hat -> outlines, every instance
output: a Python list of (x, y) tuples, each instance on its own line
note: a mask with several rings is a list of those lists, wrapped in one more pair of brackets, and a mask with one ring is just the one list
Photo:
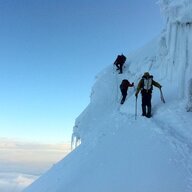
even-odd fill
[(150, 76), (149, 72), (145, 72), (144, 75), (145, 76)]

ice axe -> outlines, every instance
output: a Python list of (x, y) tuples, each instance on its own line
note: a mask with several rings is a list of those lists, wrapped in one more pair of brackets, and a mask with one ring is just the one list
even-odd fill
[(137, 96), (136, 96), (135, 109), (135, 121), (137, 118)]
[(160, 87), (160, 97), (162, 102), (165, 103), (165, 101), (162, 90)]

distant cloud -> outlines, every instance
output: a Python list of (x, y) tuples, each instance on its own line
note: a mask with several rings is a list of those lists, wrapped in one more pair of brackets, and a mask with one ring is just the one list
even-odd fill
[(15, 173), (0, 173), (0, 191), (5, 192), (18, 192), (22, 191), (25, 187), (29, 185), (35, 180), (39, 177), (36, 176), (23, 174)]
[(4, 138), (0, 138), (0, 191), (5, 192), (19, 192), (31, 183), (38, 177), (47, 170), (54, 164), (65, 157), (70, 151), (70, 144), (42, 144), (18, 141)]

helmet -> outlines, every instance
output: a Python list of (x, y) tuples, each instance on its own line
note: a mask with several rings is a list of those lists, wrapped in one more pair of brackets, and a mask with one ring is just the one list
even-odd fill
[(144, 76), (148, 76), (146, 77), (150, 76), (149, 72), (146, 72), (145, 71)]

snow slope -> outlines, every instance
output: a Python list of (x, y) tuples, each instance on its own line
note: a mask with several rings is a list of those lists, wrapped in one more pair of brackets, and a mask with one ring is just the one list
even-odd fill
[[(72, 145), (76, 147), (76, 141), (81, 141), (81, 144), (76, 148), (65, 158), (54, 166), (46, 173), (25, 190), (23, 192), (128, 192), (192, 192), (192, 113), (186, 112), (185, 107), (187, 100), (187, 90), (188, 82), (191, 78), (192, 66), (192, 56), (188, 53), (192, 48), (192, 24), (188, 10), (191, 4), (190, 1), (184, 0), (170, 1), (172, 0), (163, 0), (159, 2), (166, 12), (168, 21), (165, 29), (160, 36), (152, 41), (146, 46), (127, 56), (128, 60), (125, 66), (124, 73), (120, 76), (110, 65), (97, 76), (96, 81), (92, 89), (90, 104), (87, 107), (76, 120), (73, 134)], [(136, 84), (145, 71), (149, 71), (154, 76), (154, 80), (158, 81), (162, 85), (166, 103), (161, 103), (159, 90), (155, 87), (153, 91), (152, 105), (153, 117), (149, 119), (141, 116), (141, 99), (139, 95), (137, 105), (137, 116), (135, 116), (135, 92), (134, 88), (129, 88), (128, 98), (123, 105), (119, 105), (121, 96), (119, 86), (123, 78), (127, 78)], [(182, 20), (183, 16), (188, 20)], [(178, 23), (175, 18), (180, 19)], [(178, 13), (181, 8), (182, 11)]]

